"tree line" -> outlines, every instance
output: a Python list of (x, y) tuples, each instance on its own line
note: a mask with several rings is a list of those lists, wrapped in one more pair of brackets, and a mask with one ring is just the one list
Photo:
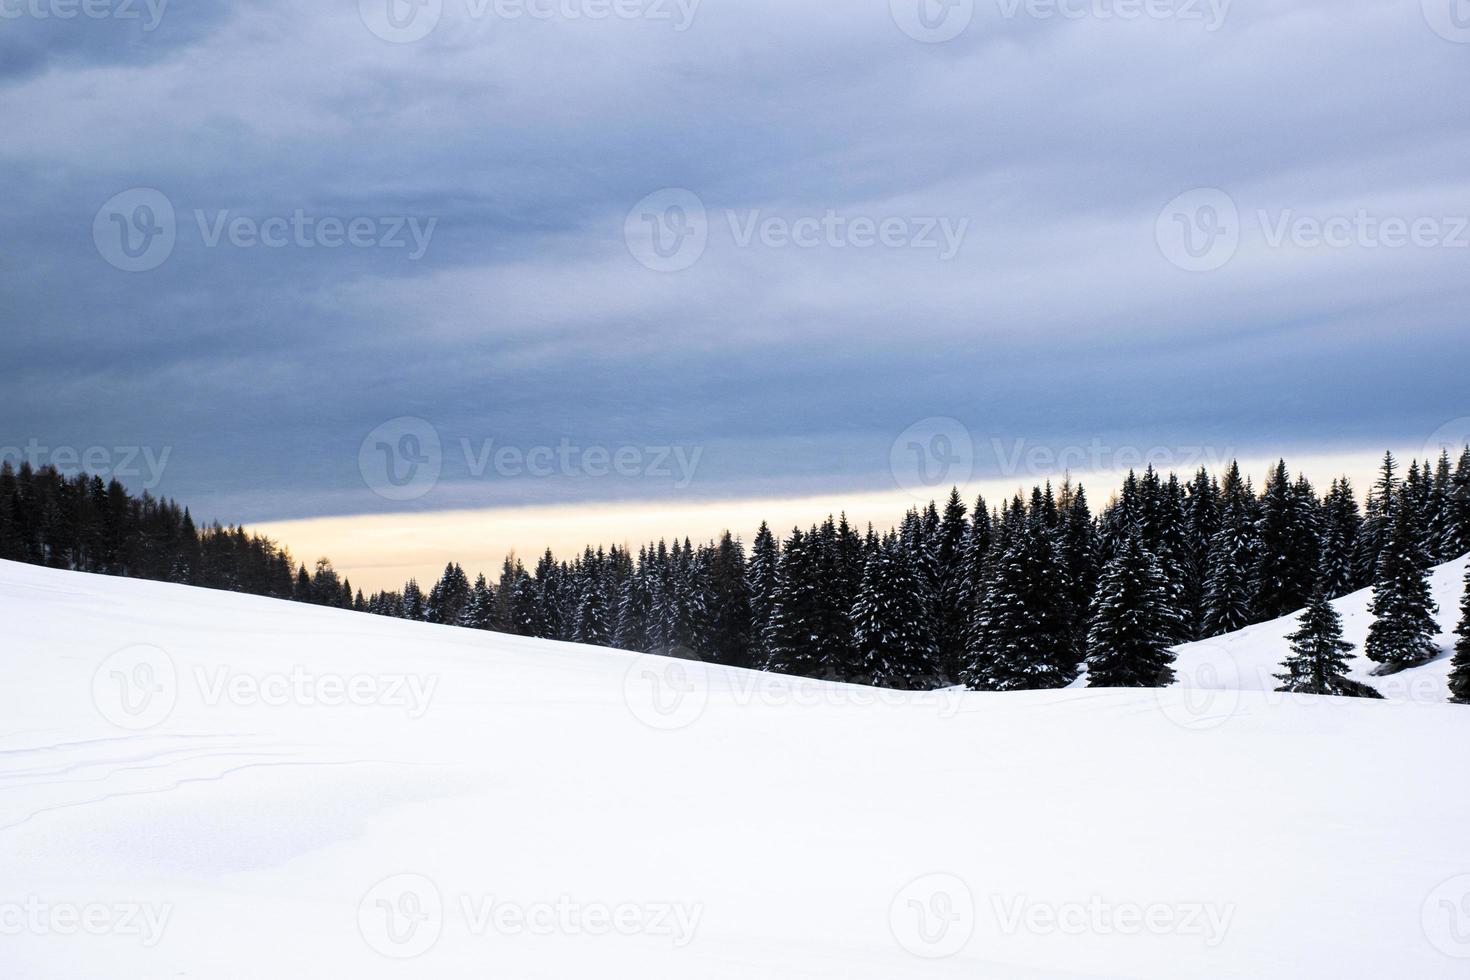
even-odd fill
[[(588, 549), (568, 561), (545, 551), (531, 568), (509, 555), (493, 582), (452, 562), (426, 592), (417, 582), (366, 597), (338, 575), (328, 559), (298, 566), (284, 547), (236, 526), (197, 529), (187, 508), (84, 475), (67, 477), (50, 468), (0, 466), (0, 558), (265, 595), (414, 620), (694, 658), (721, 664), (905, 689), (961, 684), (980, 691), (1066, 687), (1085, 670), (1093, 687), (1159, 686), (1173, 681), (1171, 647), (1306, 609), (1281, 678), (1283, 690), (1372, 696), (1372, 690), (1347, 681), (1345, 651), (1330, 600), (1370, 585), (1375, 589), (1366, 654), (1387, 674), (1437, 656), (1428, 569), (1470, 551), (1470, 446), (1458, 456), (1401, 465), (1387, 453), (1363, 507), (1347, 479), (1336, 479), (1324, 494), (1279, 461), (1258, 493), (1234, 462), (1218, 477), (1202, 468), (1187, 480), (1152, 469), (1132, 474), (1096, 515), (1081, 484), (1043, 485), (993, 508), (982, 498), (969, 507), (955, 489), (944, 504), (912, 509), (890, 530), (856, 529), (842, 515), (779, 538), (763, 523), (748, 546), (731, 532), (696, 546), (687, 537), (629, 548)], [(1470, 702), (1470, 624), (1466, 619), (1451, 682), (1456, 698)]]

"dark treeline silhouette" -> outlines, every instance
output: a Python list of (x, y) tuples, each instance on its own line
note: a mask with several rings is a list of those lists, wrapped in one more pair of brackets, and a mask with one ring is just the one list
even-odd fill
[(493, 582), (481, 573), (474, 581), (454, 562), (426, 593), (417, 582), (366, 597), (339, 578), (327, 559), (296, 567), (285, 548), (235, 526), (195, 529), (187, 509), (84, 476), (66, 478), (50, 469), (0, 467), (0, 557), (60, 567), (235, 590), (415, 620), (684, 657), (805, 676), (916, 690), (957, 683), (984, 690), (1042, 689), (1070, 685), (1086, 667), (1093, 686), (1158, 686), (1173, 680), (1171, 647), (1312, 607), (1294, 640), (1282, 690), (1371, 696), (1371, 690), (1345, 681), (1339, 623), (1324, 602), (1372, 585), (1374, 622), (1365, 651), (1388, 674), (1437, 656), (1427, 574), (1432, 565), (1470, 552), (1470, 450), (1458, 457), (1401, 466), (1387, 453), (1363, 508), (1347, 479), (1335, 480), (1324, 494), (1279, 462), (1258, 494), (1234, 463), (1220, 476), (1202, 469), (1187, 480), (1157, 472), (1130, 473), (1119, 492), (1095, 515), (1082, 485), (1040, 486), (995, 508), (952, 491), (945, 505), (911, 509), (892, 530), (856, 529), (842, 515), (778, 539), (764, 523), (748, 547), (732, 533), (696, 546), (687, 538), (628, 548), (588, 549), (570, 561), (544, 552), (532, 570), (510, 555)]

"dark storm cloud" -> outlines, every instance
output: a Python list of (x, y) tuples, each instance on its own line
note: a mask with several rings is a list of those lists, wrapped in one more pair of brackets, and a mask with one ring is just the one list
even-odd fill
[[(906, 35), (889, 4), (645, 3), (640, 17), (591, 19), (583, 3), (498, 8), (448, 0), (432, 33), (396, 44), (373, 34), (374, 5), (169, 6), (153, 32), (101, 19), (0, 21), (1, 178), (0, 314), (5, 330), (6, 443), (171, 447), (165, 491), (246, 520), (394, 507), (365, 488), (356, 453), (366, 433), (398, 415), (428, 418), (447, 441), (445, 488), (406, 507), (664, 492), (645, 483), (507, 481), (487, 500), (458, 444), (699, 445), (707, 450), (693, 494), (778, 492), (890, 486), (889, 451), (897, 434), (927, 416), (957, 417), (981, 439), (1209, 441), (1238, 448), (1411, 443), (1462, 412), (1468, 250), (1454, 246), (1452, 221), (1470, 210), (1464, 169), (1470, 133), (1451, 93), (1463, 87), (1470, 47), (1438, 35), (1417, 3), (1155, 4), (1162, 17), (1103, 18), (1082, 2), (1056, 7), (981, 1), (963, 34), (932, 45)], [(661, 188), (687, 188), (706, 210), (708, 241), (698, 261), (671, 273), (649, 270), (623, 236), (633, 204)], [(1164, 206), (1192, 188), (1225, 188), (1243, 231), (1228, 260), (1212, 271), (1187, 271), (1157, 241)], [(160, 201), (173, 211), (173, 243), (157, 268), (133, 272), (108, 237), (160, 221)], [(1357, 214), (1438, 222), (1438, 244), (1383, 248)], [(1278, 229), (1346, 220), (1349, 246), (1274, 243)], [(899, 222), (889, 246), (863, 245), (863, 223)], [(1216, 8), (1219, 23), (1184, 16)]]

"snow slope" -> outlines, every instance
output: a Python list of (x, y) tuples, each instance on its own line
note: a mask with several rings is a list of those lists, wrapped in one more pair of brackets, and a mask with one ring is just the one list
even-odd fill
[(1236, 694), (1227, 714), (1216, 691), (897, 695), (364, 616), (249, 597), (0, 564), (0, 978), (41, 978), (558, 978), (1006, 978), (1464, 978), (1470, 961), (1470, 791), (1465, 780), (1470, 708)]
[[(1377, 665), (1363, 654), (1372, 617), (1369, 612), (1372, 589), (1356, 592), (1332, 603), (1343, 618), (1344, 640), (1356, 645), (1349, 677), (1372, 686), (1390, 700), (1417, 703), (1443, 703), (1449, 700), (1448, 678), (1464, 591), (1465, 568), (1470, 555), (1435, 568), (1431, 576), (1431, 590), (1438, 607), (1440, 657), (1430, 663), (1387, 677), (1370, 676)], [(1286, 638), (1300, 627), (1298, 614), (1249, 627), (1235, 633), (1178, 647), (1176, 667), (1180, 686), (1201, 691), (1272, 691), (1281, 683), (1275, 679), (1290, 648)]]

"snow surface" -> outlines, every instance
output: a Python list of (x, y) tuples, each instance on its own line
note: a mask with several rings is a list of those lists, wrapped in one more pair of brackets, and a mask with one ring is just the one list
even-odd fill
[[(234, 980), (250, 978), (885, 978), (1462, 978), (1470, 974), (1470, 708), (1198, 690), (901, 695), (372, 617), (251, 597), (0, 563), (0, 977)], [(1217, 643), (1247, 667), (1274, 657), (1271, 625)]]
[[(1438, 607), (1440, 657), (1428, 663), (1387, 677), (1373, 677), (1370, 672), (1378, 666), (1363, 653), (1372, 617), (1369, 611), (1373, 590), (1366, 589), (1333, 602), (1343, 621), (1344, 640), (1355, 645), (1349, 677), (1374, 687), (1390, 701), (1439, 704), (1449, 700), (1448, 680), (1464, 590), (1465, 568), (1470, 555), (1433, 569), (1430, 589)], [(1289, 652), (1287, 637), (1300, 627), (1298, 613), (1273, 621), (1252, 626), (1231, 634), (1178, 647), (1175, 667), (1180, 686), (1201, 691), (1226, 690), (1272, 691), (1281, 683), (1274, 676), (1283, 672), (1282, 663)]]

